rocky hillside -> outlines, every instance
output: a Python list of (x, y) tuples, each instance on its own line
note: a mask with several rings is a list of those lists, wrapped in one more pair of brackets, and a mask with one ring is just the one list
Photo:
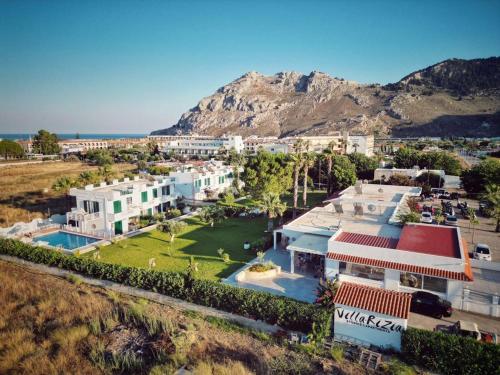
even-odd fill
[(308, 75), (292, 72), (282, 72), (270, 77), (254, 72), (248, 73), (218, 90), (212, 95), (201, 100), (198, 105), (182, 115), (178, 123), (169, 128), (153, 132), (153, 134), (184, 134), (195, 133), (209, 135), (235, 134), (248, 135), (275, 136), (328, 134), (334, 131), (345, 130), (355, 133), (391, 134), (395, 136), (416, 136), (420, 135), (437, 136), (500, 136), (500, 57), (485, 59), (465, 60), (451, 59), (410, 74), (396, 83), (383, 86), (376, 84), (364, 84), (333, 77), (320, 72), (313, 72)]

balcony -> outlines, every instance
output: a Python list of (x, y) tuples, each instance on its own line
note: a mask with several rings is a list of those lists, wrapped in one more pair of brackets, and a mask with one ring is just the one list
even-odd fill
[(90, 221), (99, 219), (102, 217), (100, 212), (91, 213), (87, 213), (83, 210), (82, 209), (76, 210), (78, 209), (72, 209), (72, 211), (67, 213), (67, 219), (70, 220), (82, 222), (86, 221)]

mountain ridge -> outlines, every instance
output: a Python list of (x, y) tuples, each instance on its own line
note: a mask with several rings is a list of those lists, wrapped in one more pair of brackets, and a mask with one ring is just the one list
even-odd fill
[(335, 131), (346, 130), (355, 133), (391, 134), (395, 136), (418, 135), (447, 136), (500, 136), (500, 56), (483, 59), (464, 60), (460, 59), (449, 59), (408, 74), (399, 81), (385, 85), (375, 84), (364, 84), (339, 78), (317, 71), (306, 74), (295, 72), (280, 72), (268, 77), (257, 72), (248, 72), (220, 88), (213, 94), (202, 99), (196, 106), (185, 112), (174, 126), (154, 132), (150, 134), (196, 134), (219, 136), (223, 134), (232, 134), (268, 136), (317, 135), (326, 135)]

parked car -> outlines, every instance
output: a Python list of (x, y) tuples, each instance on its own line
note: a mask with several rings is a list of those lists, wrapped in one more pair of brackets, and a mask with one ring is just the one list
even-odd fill
[(445, 193), (445, 190), (441, 188), (431, 188), (431, 192), (436, 196), (438, 197), (439, 196)]
[(489, 217), (489, 211), (490, 203), (487, 201), (480, 201), (479, 204), (479, 210), (480, 214), (484, 216)]
[(432, 224), (433, 220), (432, 218), (432, 214), (429, 212), (426, 211), (422, 212), (420, 220), (421, 223), (425, 223)]
[(446, 333), (453, 334), (465, 337), (468, 337), (478, 341), (489, 343), (498, 343), (498, 337), (495, 333), (479, 330), (477, 323), (466, 321), (461, 320), (450, 326), (444, 326), (440, 325), (436, 326), (435, 331), (440, 331)]
[(445, 220), (445, 224), (451, 226), (458, 226), (458, 221), (456, 217), (457, 216), (452, 215), (448, 215)]
[(451, 199), (451, 197), (450, 193), (446, 192), (442, 193), (444, 194), (439, 195), (439, 198), (442, 199)]
[(473, 252), (473, 258), (479, 260), (491, 261), (492, 260), (491, 253), (489, 246), (486, 244), (478, 243), (475, 248)]
[(410, 311), (417, 313), (434, 317), (439, 319), (443, 317), (451, 317), (453, 309), (450, 302), (445, 300), (434, 294), (429, 292), (421, 291), (417, 291), (412, 294), (412, 298), (411, 302)]

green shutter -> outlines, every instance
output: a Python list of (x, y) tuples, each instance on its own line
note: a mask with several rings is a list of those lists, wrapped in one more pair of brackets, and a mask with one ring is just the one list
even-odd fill
[(155, 189), (153, 189), (153, 197), (156, 198), (158, 197), (158, 191), (155, 187)]
[(141, 192), (141, 200), (143, 203), (147, 202), (148, 198), (147, 192)]
[(113, 202), (114, 208), (114, 212), (115, 214), (123, 212), (122, 211), (121, 201), (119, 200)]
[(148, 212), (148, 216), (152, 216), (153, 214), (153, 209), (151, 208), (149, 208), (147, 212)]
[(118, 221), (114, 223), (115, 235), (123, 234), (123, 225), (122, 221)]

